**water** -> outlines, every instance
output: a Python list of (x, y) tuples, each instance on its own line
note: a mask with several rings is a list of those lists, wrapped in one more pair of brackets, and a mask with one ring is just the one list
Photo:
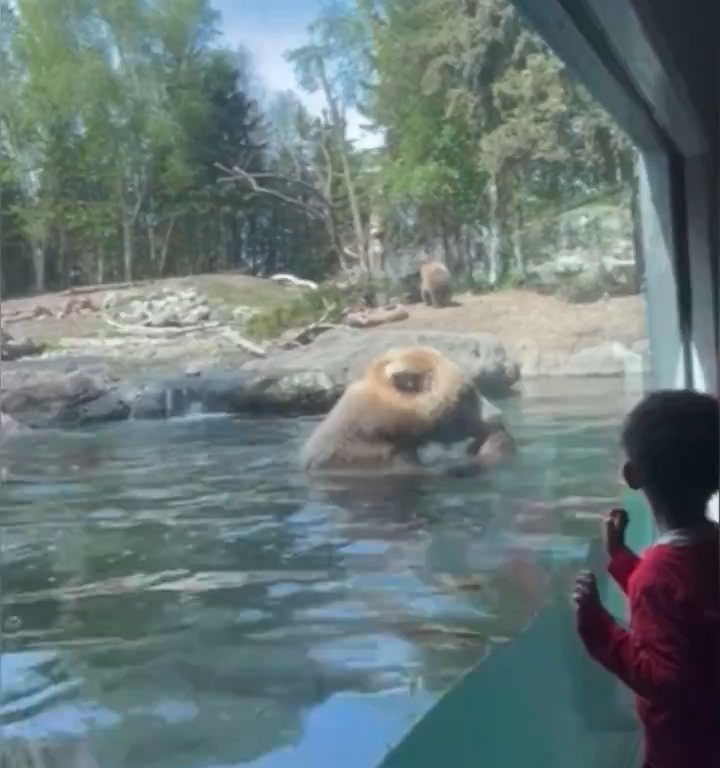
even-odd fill
[(617, 435), (619, 415), (630, 402), (621, 384), (605, 381), (538, 384), (521, 399), (503, 404), (521, 451), (516, 463), (484, 478), (309, 486), (292, 461), (312, 422), (189, 418), (163, 423), (137, 422), (85, 432), (36, 434), (0, 446), (0, 462), (14, 481), (0, 489), (3, 654), (0, 660), (2, 735), (5, 740), (79, 738), (103, 768), (141, 765), (162, 768), (216, 768), (242, 765), (251, 768), (369, 768), (464, 670), (522, 630), (544, 601), (546, 578), (564, 565), (577, 566), (598, 529), (597, 517), (617, 494)]

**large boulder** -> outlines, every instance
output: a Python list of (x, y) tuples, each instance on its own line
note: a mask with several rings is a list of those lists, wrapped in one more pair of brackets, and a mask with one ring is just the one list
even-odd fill
[(43, 370), (3, 378), (3, 390), (0, 402), (0, 410), (22, 425), (35, 428), (72, 427), (126, 419), (130, 412), (130, 407), (112, 379), (104, 374), (87, 371), (65, 371)]
[[(501, 344), (490, 334), (458, 334), (438, 332), (386, 331), (363, 332), (347, 328), (329, 331), (307, 346), (277, 353), (268, 358), (250, 361), (239, 367), (227, 363), (204, 370), (193, 370), (191, 375), (128, 381), (122, 386), (103, 368), (76, 370), (26, 367), (5, 372), (0, 409), (20, 424), (32, 427), (67, 427), (128, 418), (159, 419), (182, 415), (193, 410), (236, 414), (297, 415), (317, 415), (326, 413), (341, 396), (349, 382), (360, 376), (370, 359), (392, 347), (423, 345), (434, 347), (458, 363), (486, 396), (506, 395), (519, 376), (518, 366), (507, 358)], [(501, 412), (486, 400), (483, 404), (484, 419), (489, 422), (501, 420)]]
[(457, 333), (436, 331), (382, 330), (371, 332), (340, 328), (321, 335), (312, 344), (283, 352), (264, 360), (254, 360), (243, 365), (243, 370), (267, 374), (277, 371), (312, 371), (321, 372), (343, 389), (349, 382), (359, 376), (372, 358), (393, 347), (414, 346), (430, 346), (445, 354), (464, 369), (484, 395), (494, 397), (508, 395), (520, 376), (518, 364), (509, 359), (501, 342), (490, 333)]
[(649, 369), (649, 355), (646, 341), (636, 342), (632, 350), (619, 341), (609, 341), (572, 352), (542, 351), (538, 345), (530, 339), (519, 341), (512, 349), (519, 362), (524, 380), (545, 377), (567, 377), (590, 378), (615, 377), (642, 378)]
[(296, 415), (314, 415), (326, 413), (339, 398), (344, 390), (344, 385), (320, 369), (291, 369), (273, 368), (262, 372), (242, 371), (238, 373), (212, 373), (193, 380), (191, 400), (199, 402), (205, 411), (243, 414)]
[(569, 376), (586, 377), (642, 376), (644, 369), (643, 359), (641, 355), (629, 349), (619, 342), (606, 342), (593, 347), (585, 348), (575, 353), (566, 361), (565, 374)]
[[(389, 348), (420, 345), (434, 347), (458, 363), (470, 376), (483, 394), (491, 397), (508, 394), (519, 376), (518, 365), (507, 358), (503, 347), (491, 334), (464, 334), (429, 331), (425, 332), (386, 330), (371, 333), (342, 328), (324, 333), (312, 343), (295, 349), (279, 352), (268, 358), (246, 362), (240, 369), (213, 368), (185, 377), (184, 381), (173, 380), (141, 390), (133, 397), (133, 414), (139, 418), (160, 418), (172, 414), (165, 402), (182, 402), (185, 409), (198, 407), (205, 411), (242, 414), (315, 415), (326, 413), (340, 397), (349, 383), (360, 376), (371, 359)], [(501, 420), (501, 411), (484, 398), (483, 405), (484, 418), (489, 422)]]
[(30, 338), (22, 339), (16, 339), (3, 329), (0, 332), (0, 358), (3, 361), (12, 361), (26, 357), (39, 355), (43, 353), (46, 348), (45, 344), (36, 342)]
[[(519, 377), (518, 365), (506, 357), (503, 346), (490, 334), (459, 334), (430, 331), (422, 332), (395, 330), (369, 333), (348, 329), (337, 329), (324, 334), (309, 345), (278, 353), (267, 359), (251, 361), (243, 365), (240, 371), (210, 370), (188, 379), (184, 400), (189, 404), (199, 403), (203, 410), (234, 413), (262, 413), (278, 415), (305, 415), (326, 413), (339, 398), (349, 383), (360, 376), (372, 358), (393, 347), (422, 345), (434, 347), (458, 363), (474, 381), (485, 396), (507, 395)], [(484, 399), (484, 414), (487, 421), (499, 420), (501, 415), (497, 408)], [(158, 407), (146, 409), (146, 415), (153, 411), (159, 416), (163, 415), (159, 395), (155, 394), (152, 399)]]
[(173, 381), (156, 384), (146, 384), (135, 391), (128, 392), (126, 399), (130, 403), (131, 417), (135, 419), (160, 419), (181, 416), (189, 411), (193, 403), (197, 398), (193, 399), (187, 388)]

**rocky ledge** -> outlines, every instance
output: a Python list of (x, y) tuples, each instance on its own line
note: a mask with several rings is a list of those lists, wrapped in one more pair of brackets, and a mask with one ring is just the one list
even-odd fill
[[(33, 428), (65, 428), (134, 418), (149, 419), (176, 416), (195, 410), (236, 414), (313, 415), (325, 413), (341, 395), (349, 381), (357, 377), (372, 357), (392, 347), (412, 345), (428, 345), (441, 350), (465, 369), (485, 396), (494, 398), (508, 395), (519, 378), (519, 366), (507, 358), (502, 344), (491, 334), (457, 334), (441, 332), (388, 331), (369, 334), (351, 329), (337, 329), (323, 335), (310, 345), (278, 353), (267, 359), (249, 361), (238, 368), (218, 366), (204, 370), (192, 370), (183, 375), (169, 378), (150, 375), (141, 380), (120, 380), (107, 365), (80, 364), (72, 361), (57, 361), (53, 369), (43, 368), (41, 359), (30, 365), (18, 364), (3, 374), (0, 408), (7, 423)], [(485, 400), (486, 418), (498, 417), (499, 410)]]

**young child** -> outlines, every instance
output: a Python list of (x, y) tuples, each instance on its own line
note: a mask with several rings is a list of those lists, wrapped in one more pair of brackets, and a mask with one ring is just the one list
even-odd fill
[(659, 539), (639, 558), (624, 545), (627, 515), (623, 510), (612, 511), (606, 523), (606, 542), (610, 573), (630, 599), (630, 631), (621, 628), (602, 606), (593, 574), (581, 573), (573, 592), (578, 632), (589, 654), (636, 693), (638, 715), (644, 731), (644, 768), (717, 768), (720, 764), (720, 587), (718, 526), (706, 517), (707, 503), (719, 486), (720, 415), (717, 398), (689, 391), (661, 391), (648, 395), (627, 417), (622, 436), (627, 458), (623, 476), (630, 488), (643, 490), (658, 528)]

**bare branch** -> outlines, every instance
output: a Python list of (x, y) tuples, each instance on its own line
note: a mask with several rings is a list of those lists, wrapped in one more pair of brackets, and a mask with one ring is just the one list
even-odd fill
[(321, 216), (309, 203), (290, 196), (270, 187), (264, 186), (258, 183), (258, 179), (280, 181), (290, 185), (295, 185), (301, 187), (312, 194), (319, 203), (327, 209), (331, 209), (332, 205), (320, 192), (311, 185), (301, 180), (281, 175), (269, 173), (260, 173), (252, 174), (237, 166), (229, 168), (217, 162), (215, 166), (229, 176), (219, 179), (220, 182), (232, 182), (243, 181), (247, 182), (255, 194), (263, 194), (277, 199), (285, 203), (299, 208), (315, 218)]

